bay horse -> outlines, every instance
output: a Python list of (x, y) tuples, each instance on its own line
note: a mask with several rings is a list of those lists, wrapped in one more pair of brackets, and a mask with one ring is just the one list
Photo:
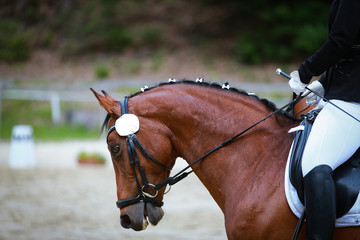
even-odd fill
[[(161, 209), (165, 188), (159, 184), (168, 178), (177, 158), (182, 157), (190, 164), (212, 149), (276, 110), (275, 105), (268, 101), (235, 89), (222, 89), (220, 85), (202, 82), (180, 81), (175, 83), (167, 83), (135, 93), (124, 101), (120, 102), (113, 98), (104, 91), (100, 94), (91, 89), (101, 105), (108, 113), (104, 123), (108, 124), (107, 144), (111, 155), (116, 178), (118, 205), (120, 209), (120, 223), (125, 228), (131, 228), (137, 231), (144, 230), (149, 222), (156, 226), (165, 213)], [(191, 167), (194, 172), (208, 190), (224, 214), (226, 232), (228, 239), (277, 239), (291, 239), (298, 220), (287, 204), (284, 188), (284, 176), (286, 161), (294, 135), (288, 133), (288, 130), (298, 125), (299, 121), (289, 116), (285, 111), (281, 111), (243, 134), (227, 145), (213, 152)], [(335, 229), (335, 239), (360, 239), (360, 230), (353, 227)], [(117, 129), (115, 123), (124, 113), (136, 115), (135, 122), (125, 123), (131, 129)], [(135, 138), (125, 137), (130, 133), (120, 134), (121, 131), (130, 131)], [(305, 231), (303, 227), (298, 239), (305, 239)]]

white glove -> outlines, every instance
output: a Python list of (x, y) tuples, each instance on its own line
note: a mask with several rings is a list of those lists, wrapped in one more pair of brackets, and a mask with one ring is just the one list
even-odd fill
[(312, 106), (310, 105), (317, 104), (318, 104), (324, 95), (325, 90), (324, 89), (323, 85), (318, 81), (315, 81), (306, 87), (313, 91), (306, 90), (302, 95), (303, 96), (305, 96), (307, 105)]
[(300, 79), (299, 73), (298, 71), (294, 71), (290, 74), (291, 78), (289, 81), (289, 84), (294, 93), (298, 95), (303, 92), (305, 91), (305, 86), (306, 88), (307, 84), (302, 83)]

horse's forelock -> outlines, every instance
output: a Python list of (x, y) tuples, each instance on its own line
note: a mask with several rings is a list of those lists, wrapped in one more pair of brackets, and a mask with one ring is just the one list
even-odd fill
[(101, 133), (103, 133), (105, 129), (107, 129), (109, 122), (110, 118), (111, 118), (110, 114), (107, 114), (101, 126), (100, 134)]

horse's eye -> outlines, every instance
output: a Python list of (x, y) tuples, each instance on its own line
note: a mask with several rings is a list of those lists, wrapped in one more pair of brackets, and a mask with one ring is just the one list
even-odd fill
[(119, 153), (120, 149), (120, 145), (118, 144), (119, 145), (115, 145), (111, 147), (111, 150), (112, 154), (117, 155), (115, 154)]

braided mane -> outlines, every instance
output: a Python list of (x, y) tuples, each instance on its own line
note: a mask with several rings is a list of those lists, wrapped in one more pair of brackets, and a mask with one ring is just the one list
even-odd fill
[[(240, 90), (236, 88), (231, 87), (227, 88), (223, 88), (223, 86), (216, 82), (211, 83), (202, 81), (184, 80), (180, 80), (182, 81), (172, 81), (161, 83), (152, 87), (149, 87), (140, 91), (134, 93), (129, 96), (129, 97), (133, 97), (141, 94), (155, 88), (166, 85), (187, 84), (217, 89), (221, 90), (235, 93), (250, 97), (255, 99), (270, 109), (270, 110), (275, 111), (277, 110), (276, 104), (269, 100), (264, 98), (261, 98), (254, 94), (251, 94), (243, 90)], [(290, 113), (285, 111), (281, 111), (281, 114), (289, 118), (294, 120), (298, 120), (294, 115)], [(110, 115), (108, 114), (105, 119), (103, 123), (101, 128), (101, 132), (107, 127), (109, 119), (110, 119)]]

